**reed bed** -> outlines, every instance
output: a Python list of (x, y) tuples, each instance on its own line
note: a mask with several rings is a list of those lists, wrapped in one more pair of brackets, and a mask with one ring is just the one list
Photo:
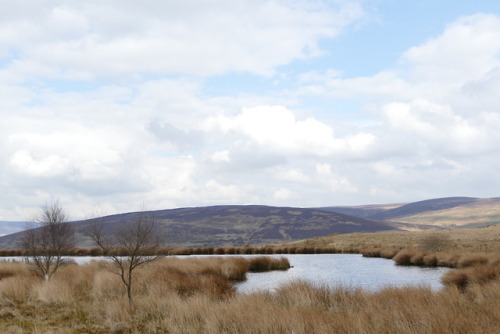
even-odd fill
[[(283, 286), (273, 293), (236, 294), (233, 283), (245, 279), (245, 273), (255, 266), (261, 269), (266, 257), (253, 257), (252, 261), (239, 257), (205, 257), (201, 258), (164, 258), (137, 269), (134, 303), (130, 305), (118, 276), (111, 273), (111, 264), (103, 261), (93, 261), (83, 265), (69, 264), (61, 268), (49, 282), (34, 274), (25, 263), (0, 262), (0, 332), (5, 333), (245, 333), (495, 333), (500, 332), (500, 267), (489, 256), (487, 264), (477, 264), (452, 270), (443, 279), (447, 288), (437, 292), (425, 287), (388, 288), (378, 292), (370, 292), (355, 288), (318, 286), (299, 281)], [(272, 258), (277, 266), (287, 262), (279, 258)], [(461, 285), (464, 276), (467, 285)]]
[(404, 249), (397, 252), (392, 258), (397, 264), (402, 265), (431, 266), (437, 266), (455, 268), (463, 268), (480, 265), (500, 265), (500, 253), (496, 251), (485, 252), (457, 250), (450, 250), (439, 252), (427, 252), (420, 249)]
[[(222, 247), (205, 247), (183, 248), (175, 248), (171, 247), (163, 248), (159, 248), (153, 251), (150, 255), (166, 256), (171, 255), (246, 255), (259, 254), (263, 255), (270, 254), (330, 254), (359, 252), (354, 248), (347, 250), (340, 250), (332, 246), (320, 246), (316, 247), (298, 246), (265, 245), (263, 246)], [(106, 255), (101, 248), (74, 248), (65, 253), (64, 256), (91, 256), (98, 257)], [(26, 252), (21, 249), (13, 249), (11, 250), (0, 250), (0, 257), (22, 256), (26, 256)], [(113, 249), (113, 254), (126, 256), (127, 255), (123, 250), (117, 249)]]

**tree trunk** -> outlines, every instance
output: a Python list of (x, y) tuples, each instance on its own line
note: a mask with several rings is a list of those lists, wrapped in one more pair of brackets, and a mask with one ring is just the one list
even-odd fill
[(129, 304), (132, 304), (132, 290), (131, 292), (132, 286), (132, 273), (130, 269), (129, 271), (128, 281), (127, 288), (127, 295), (129, 302)]

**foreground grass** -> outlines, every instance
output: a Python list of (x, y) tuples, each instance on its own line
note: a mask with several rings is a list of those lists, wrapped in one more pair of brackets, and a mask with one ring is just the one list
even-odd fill
[[(472, 266), (456, 269), (456, 277), (450, 276), (444, 282), (447, 287), (438, 293), (426, 287), (394, 288), (371, 292), (343, 287), (331, 288), (300, 282), (294, 282), (279, 289), (274, 293), (237, 294), (232, 283), (242, 280), (248, 270), (264, 270), (269, 261), (261, 259), (253, 264), (240, 257), (222, 258), (165, 258), (137, 270), (134, 304), (130, 306), (118, 277), (110, 272), (110, 264), (102, 261), (94, 261), (84, 265), (71, 264), (60, 269), (50, 281), (45, 281), (33, 274), (25, 264), (0, 262), (0, 332), (8, 333), (301, 333), (500, 333), (500, 279), (483, 268), (483, 279), (473, 277), (478, 271)], [(484, 263), (480, 265), (497, 268), (495, 263)], [(467, 285), (461, 285), (465, 274)]]

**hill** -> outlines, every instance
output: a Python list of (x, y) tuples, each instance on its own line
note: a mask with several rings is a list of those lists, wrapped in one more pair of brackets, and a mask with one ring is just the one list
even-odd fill
[[(165, 236), (165, 245), (176, 247), (210, 247), (256, 245), (281, 243), (335, 234), (438, 229), (460, 227), (474, 227), (500, 224), (500, 198), (450, 197), (407, 203), (355, 206), (336, 206), (317, 208), (276, 207), (255, 205), (241, 206), (219, 206), (184, 208), (153, 211), (157, 223), (158, 233)], [(105, 231), (111, 234), (121, 224), (132, 223), (139, 213), (120, 214), (103, 217), (106, 225)], [(82, 233), (88, 221), (72, 222), (76, 231), (78, 247), (93, 247), (92, 242)], [(9, 249), (20, 247), (17, 241), (22, 232), (0, 237), (0, 248)], [(8, 224), (4, 224), (4, 228), (10, 228)]]
[[(259, 245), (286, 242), (338, 233), (371, 232), (395, 230), (400, 230), (399, 226), (395, 224), (351, 216), (343, 214), (314, 209), (286, 207), (256, 206), (212, 206), (208, 207), (184, 208), (168, 210), (151, 211), (156, 220), (157, 233), (165, 236), (167, 246), (180, 247), (207, 247)], [(121, 224), (132, 222), (140, 214), (136, 212), (103, 217), (105, 224), (105, 233), (112, 233)], [(80, 221), (71, 223), (75, 226), (78, 247), (92, 247), (93, 245), (83, 232), (88, 221)], [(9, 249), (20, 247), (17, 241), (22, 232), (0, 237), (0, 248)]]
[(286, 244), (287, 246), (304, 247), (334, 247), (341, 250), (357, 249), (384, 248), (417, 248), (421, 246), (424, 240), (430, 237), (437, 237), (449, 242), (447, 244), (453, 249), (467, 249), (470, 251), (491, 251), (500, 250), (500, 224), (482, 227), (462, 228), (435, 230), (429, 230), (415, 231), (410, 233), (399, 231), (388, 231), (373, 233), (357, 233), (338, 235), (332, 235), (291, 242)]
[(348, 207), (328, 207), (319, 209), (331, 212), (338, 212), (368, 219), (387, 221), (393, 221), (408, 224), (418, 225), (423, 224), (444, 227), (468, 227), (492, 225), (500, 223), (500, 198), (449, 197), (445, 198), (433, 199), (403, 204), (377, 205), (356, 206)]
[(18, 232), (23, 230), (25, 226), (26, 222), (14, 221), (0, 221), (0, 236), (6, 235)]

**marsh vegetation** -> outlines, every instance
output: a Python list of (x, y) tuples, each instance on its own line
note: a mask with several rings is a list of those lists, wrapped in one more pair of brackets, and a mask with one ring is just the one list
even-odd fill
[(331, 333), (497, 333), (500, 329), (500, 279), (497, 261), (490, 257), (488, 262), (450, 271), (444, 280), (445, 288), (437, 292), (427, 287), (388, 288), (375, 292), (355, 288), (318, 286), (299, 281), (282, 286), (272, 293), (266, 292), (237, 294), (233, 283), (242, 281), (249, 269), (260, 270), (264, 266), (269, 269), (286, 267), (286, 259), (260, 259), (253, 263), (241, 257), (174, 258), (168, 257), (137, 268), (133, 305), (129, 303), (126, 292), (113, 270), (113, 264), (105, 261), (92, 261), (84, 265), (69, 264), (60, 268), (48, 282), (22, 262), (4, 262), (0, 264), (0, 331), (7, 333)]

